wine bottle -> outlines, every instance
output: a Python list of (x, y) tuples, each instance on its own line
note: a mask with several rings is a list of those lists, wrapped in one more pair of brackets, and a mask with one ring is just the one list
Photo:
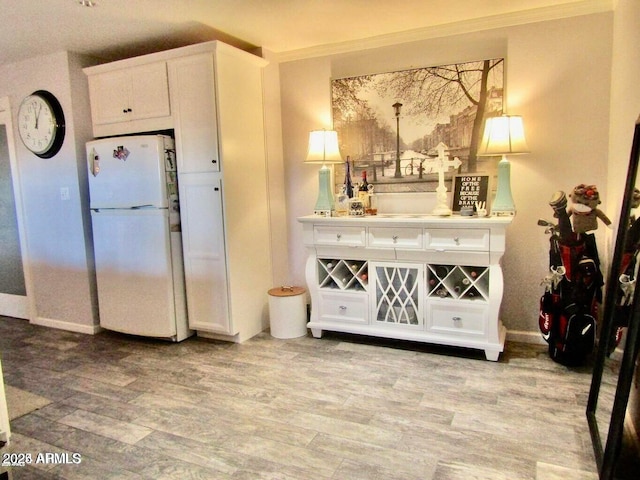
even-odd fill
[(359, 195), (362, 195), (363, 193), (368, 195), (369, 189), (368, 190), (369, 184), (367, 180), (367, 174), (366, 170), (362, 170), (362, 180), (359, 186)]
[(464, 293), (465, 298), (473, 299), (471, 298), (481, 298), (481, 296), (479, 292), (476, 288), (473, 287)]
[(347, 156), (346, 164), (345, 167), (345, 171), (344, 190), (349, 199), (354, 197), (354, 191), (351, 177), (350, 156)]
[(450, 270), (450, 267), (443, 265), (438, 265), (436, 266), (435, 267), (435, 272), (438, 278), (443, 279), (447, 276)]
[(471, 282), (470, 281), (467, 277), (466, 277), (459, 279), (455, 284), (453, 288), (454, 288), (454, 292), (458, 295), (459, 295), (467, 289)]
[(446, 289), (445, 288), (441, 288), (436, 291), (436, 295), (437, 295), (442, 298), (444, 298), (448, 296), (449, 295)]
[(366, 170), (362, 170), (362, 180), (359, 185), (357, 195), (358, 199), (362, 202), (363, 207), (366, 211), (369, 207), (369, 193), (368, 188), (367, 175)]

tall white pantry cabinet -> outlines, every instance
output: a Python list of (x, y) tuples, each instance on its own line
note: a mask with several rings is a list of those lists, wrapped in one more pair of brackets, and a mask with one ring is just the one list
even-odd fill
[[(149, 119), (149, 126), (164, 122), (165, 129), (173, 129), (175, 137), (189, 327), (201, 335), (241, 342), (264, 330), (267, 325), (266, 291), (272, 286), (266, 157), (263, 114), (262, 69), (266, 63), (263, 59), (220, 42), (214, 41), (107, 64), (107, 69), (138, 68), (142, 65), (163, 63), (168, 86), (167, 99), (170, 106), (170, 125), (159, 119)], [(101, 65), (84, 69), (89, 76), (92, 111), (100, 95), (92, 85), (105, 67)], [(108, 126), (108, 134), (132, 133), (129, 121), (120, 127)], [(104, 126), (94, 123), (94, 133), (97, 137)], [(136, 133), (144, 131), (138, 122)], [(163, 95), (156, 95), (160, 103)]]

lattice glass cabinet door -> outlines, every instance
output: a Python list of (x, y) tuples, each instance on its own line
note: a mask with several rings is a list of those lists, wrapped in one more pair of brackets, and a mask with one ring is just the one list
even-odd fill
[(415, 327), (423, 327), (422, 300), (424, 269), (424, 265), (408, 264), (375, 264), (371, 263), (374, 267), (374, 279), (375, 291), (374, 302), (375, 324), (380, 325)]

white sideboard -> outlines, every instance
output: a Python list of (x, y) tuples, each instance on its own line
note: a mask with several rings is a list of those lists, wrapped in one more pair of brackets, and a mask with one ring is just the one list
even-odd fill
[(311, 298), (311, 317), (308, 326), (318, 339), (325, 330), (432, 343), (484, 350), (487, 360), (496, 361), (504, 348), (506, 330), (498, 317), (503, 293), (503, 276), (500, 262), (505, 250), (505, 231), (512, 217), (442, 217), (426, 215), (384, 215), (360, 217), (321, 217), (313, 215), (299, 218), (304, 230), (304, 243), (308, 253), (305, 274)]

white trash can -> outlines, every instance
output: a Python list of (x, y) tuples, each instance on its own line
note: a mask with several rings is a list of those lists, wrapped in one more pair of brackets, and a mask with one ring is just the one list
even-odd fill
[(306, 291), (304, 288), (295, 286), (283, 286), (268, 290), (269, 298), (270, 332), (273, 337), (281, 339), (287, 339), (305, 336), (307, 331), (306, 320)]

